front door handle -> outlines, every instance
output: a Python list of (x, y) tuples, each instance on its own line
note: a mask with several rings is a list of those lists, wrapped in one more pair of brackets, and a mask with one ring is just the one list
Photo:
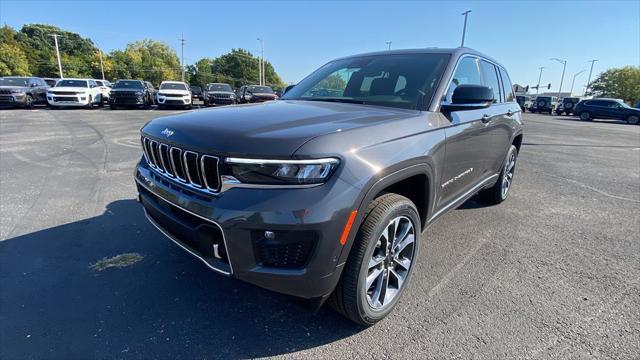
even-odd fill
[(484, 114), (481, 119), (482, 122), (484, 123), (488, 123), (491, 119), (491, 118), (488, 114)]

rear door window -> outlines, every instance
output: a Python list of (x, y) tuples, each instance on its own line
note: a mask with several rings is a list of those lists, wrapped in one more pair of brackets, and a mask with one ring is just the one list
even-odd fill
[(508, 102), (514, 101), (515, 98), (513, 90), (513, 86), (507, 73), (504, 69), (500, 68), (498, 68), (502, 79), (502, 86), (504, 98), (505, 101)]

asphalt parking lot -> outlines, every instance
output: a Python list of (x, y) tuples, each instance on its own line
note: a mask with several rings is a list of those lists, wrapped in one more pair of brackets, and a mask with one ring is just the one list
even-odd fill
[[(418, 267), (400, 304), (386, 320), (368, 329), (359, 328), (325, 307), (315, 314), (302, 302), (217, 275), (169, 241), (147, 222), (137, 202), (132, 173), (140, 154), (138, 130), (147, 121), (169, 111), (143, 110), (2, 110), (0, 114), (0, 359), (58, 358), (242, 358), (278, 356), (300, 358), (637, 358), (640, 353), (640, 127), (611, 121), (580, 122), (576, 118), (525, 114), (525, 137), (510, 199), (501, 205), (489, 207), (473, 199), (457, 210), (451, 212), (425, 231)], [(132, 252), (143, 259), (129, 266), (98, 271), (90, 266), (103, 258)]]

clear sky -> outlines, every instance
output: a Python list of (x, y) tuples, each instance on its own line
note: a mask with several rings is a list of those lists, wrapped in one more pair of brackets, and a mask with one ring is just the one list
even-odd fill
[[(490, 1), (438, 2), (434, 1), (318, 2), (286, 1), (282, 2), (130, 1), (35, 1), (0, 0), (0, 21), (18, 29), (25, 23), (48, 23), (93, 39), (105, 51), (124, 48), (127, 43), (144, 38), (163, 40), (180, 52), (179, 38), (183, 31), (186, 39), (185, 63), (189, 64), (203, 57), (215, 57), (235, 48), (244, 48), (255, 53), (259, 52), (258, 36), (265, 40), (265, 55), (286, 82), (296, 82), (319, 66), (334, 58), (364, 52), (385, 50), (387, 41), (392, 41), (392, 48), (453, 47), (460, 45), (463, 21), (462, 11), (470, 9), (466, 44), (497, 59), (507, 67), (515, 84), (533, 85), (537, 83), (539, 67), (544, 66), (542, 83), (552, 83), (552, 90), (557, 90), (563, 66), (549, 58), (556, 57), (568, 60), (563, 90), (569, 90), (573, 74), (589, 68), (588, 60), (595, 59), (594, 75), (608, 68), (629, 65), (640, 66), (640, 0), (624, 1)], [(577, 77), (574, 92), (580, 91), (587, 80), (588, 71)]]

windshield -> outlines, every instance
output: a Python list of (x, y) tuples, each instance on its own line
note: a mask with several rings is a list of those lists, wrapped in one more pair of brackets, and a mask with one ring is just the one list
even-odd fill
[(0, 78), (0, 86), (11, 86), (26, 87), (28, 83), (28, 79), (24, 78)]
[(549, 97), (537, 97), (536, 99), (537, 101), (550, 102), (551, 100), (551, 98)]
[(178, 83), (162, 83), (160, 87), (161, 90), (186, 90), (186, 88), (184, 84)]
[(208, 90), (206, 91), (217, 91), (228, 92), (232, 92), (232, 89), (230, 85), (226, 84), (209, 84), (206, 89)]
[(421, 108), (425, 105), (423, 101), (429, 102), (442, 75), (445, 66), (449, 58), (448, 54), (424, 54), (375, 55), (350, 58), (330, 62), (303, 80), (282, 97), (286, 100), (303, 100), (345, 102), (376, 105), (410, 109), (416, 109)]
[(201, 88), (198, 86), (191, 86), (190, 88), (192, 92), (201, 92)]
[(128, 81), (123, 81), (121, 80), (116, 82), (113, 88), (116, 89), (143, 89), (144, 87), (141, 81), (134, 81), (136, 80)]
[(71, 80), (63, 79), (58, 82), (55, 87), (84, 87), (84, 88), (88, 87), (87, 82), (88, 81), (82, 80)]
[(253, 93), (265, 93), (272, 94), (273, 92), (272, 88), (264, 86), (249, 86), (248, 91), (252, 92)]

